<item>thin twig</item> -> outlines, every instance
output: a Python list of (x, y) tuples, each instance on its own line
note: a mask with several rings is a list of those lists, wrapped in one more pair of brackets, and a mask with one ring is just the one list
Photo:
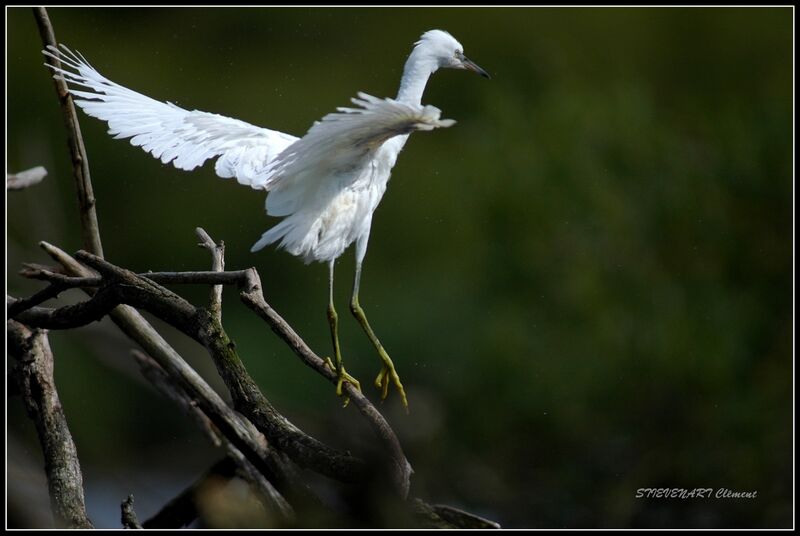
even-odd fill
[(66, 289), (57, 284), (52, 284), (47, 287), (27, 298), (18, 300), (10, 301), (7, 296), (7, 313), (10, 318), (16, 317), (20, 313), (50, 299), (54, 298), (64, 290)]
[(47, 170), (43, 166), (39, 166), (14, 174), (7, 174), (6, 189), (10, 191), (25, 189), (42, 181), (47, 174)]
[(240, 270), (236, 271), (217, 272), (209, 271), (167, 272), (148, 272), (137, 274), (160, 284), (198, 284), (221, 285), (242, 285), (248, 275), (247, 270)]
[(121, 519), (123, 527), (129, 529), (142, 529), (143, 527), (139, 522), (134, 510), (133, 505), (134, 499), (131, 493), (121, 504)]
[(53, 357), (46, 332), (39, 330), (32, 330), (10, 319), (7, 323), (7, 336), (9, 352), (17, 357), (18, 362), (11, 375), (15, 379), (29, 415), (35, 423), (44, 456), (52, 511), (58, 526), (70, 528), (94, 528), (87, 516), (84, 498), (83, 479), (75, 445), (72, 439), (56, 388), (53, 376)]
[(500, 529), (501, 525), (498, 523), (454, 507), (438, 504), (431, 505), (419, 499), (415, 498), (410, 501), (414, 514), (430, 528), (486, 529)]
[[(88, 160), (81, 133), (76, 111), (66, 83), (60, 76), (54, 76), (54, 82), (66, 129), (78, 199), (84, 248), (97, 255), (103, 257), (103, 252), (95, 206), (96, 202), (91, 181)], [(57, 43), (47, 11), (44, 7), (34, 7), (33, 11), (42, 41), (45, 48), (52, 47), (57, 49)], [(54, 67), (61, 68), (60, 62), (56, 59), (48, 56), (45, 61)]]
[(7, 311), (8, 317), (14, 317), (21, 312), (31, 308), (43, 302), (56, 297), (62, 292), (71, 288), (99, 286), (102, 281), (100, 277), (90, 277), (78, 278), (51, 271), (35, 264), (25, 264), (19, 275), (29, 278), (48, 281), (52, 284), (26, 299), (18, 300), (9, 305)]
[[(217, 272), (224, 272), (225, 263), (224, 258), (225, 247), (223, 241), (216, 243), (213, 241), (206, 231), (199, 227), (196, 229), (196, 233), (201, 242), (197, 245), (209, 251), (212, 257), (212, 271)], [(223, 289), (222, 285), (214, 285), (211, 290), (210, 303), (209, 309), (214, 319), (221, 324), (222, 318), (222, 293)]]
[(77, 261), (70, 255), (56, 246), (44, 241), (40, 241), (39, 246), (54, 260), (59, 263), (67, 274), (76, 277), (93, 277), (99, 275), (95, 272)]
[[(149, 271), (136, 274), (140, 277), (143, 277), (160, 284), (198, 284), (221, 285), (244, 285), (248, 274), (246, 270), (225, 272), (207, 271), (166, 272), (155, 272)], [(90, 277), (76, 277), (53, 271), (51, 267), (30, 263), (24, 263), (19, 275), (29, 279), (39, 280), (62, 284), (65, 288), (92, 287), (99, 286), (102, 282), (102, 278), (98, 276)]]
[(103, 281), (99, 276), (82, 278), (78, 277), (72, 277), (63, 273), (57, 272), (48, 267), (32, 263), (23, 263), (23, 268), (19, 271), (19, 275), (29, 279), (41, 280), (60, 284), (66, 288), (72, 288), (90, 286), (98, 286)]

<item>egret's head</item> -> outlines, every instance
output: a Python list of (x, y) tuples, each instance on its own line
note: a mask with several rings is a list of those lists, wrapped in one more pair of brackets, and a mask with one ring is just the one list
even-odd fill
[(466, 69), (471, 70), (486, 78), (490, 78), (488, 73), (466, 57), (463, 52), (463, 46), (451, 35), (447, 32), (442, 30), (431, 30), (424, 33), (416, 44), (414, 52), (429, 58), (435, 64), (436, 68), (445, 68)]

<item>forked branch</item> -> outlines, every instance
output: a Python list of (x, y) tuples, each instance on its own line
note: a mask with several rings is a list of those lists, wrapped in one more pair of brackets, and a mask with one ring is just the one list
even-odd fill
[(79, 251), (75, 258), (98, 272), (104, 280), (89, 300), (76, 304), (53, 309), (41, 307), (33, 307), (16, 314), (15, 318), (29, 325), (50, 329), (66, 329), (88, 324), (101, 318), (120, 305), (132, 306), (151, 313), (202, 344), (212, 357), (233, 398), (235, 408), (251, 421), (267, 438), (274, 447), (288, 455), (295, 463), (339, 480), (353, 482), (363, 478), (364, 463), (348, 454), (334, 450), (299, 430), (272, 406), (249, 375), (228, 336), (207, 310), (195, 307), (175, 293), (148, 279), (116, 266), (90, 253)]
[[(260, 278), (254, 268), (232, 272), (148, 273), (138, 275), (118, 267), (86, 252), (78, 252), (75, 257), (104, 276), (105, 285), (93, 278), (74, 279), (51, 275), (41, 270), (31, 273), (38, 278), (53, 280), (51, 284), (66, 288), (82, 283), (99, 288), (91, 300), (75, 305), (54, 309), (32, 307), (18, 317), (34, 325), (56, 329), (82, 325), (98, 319), (118, 305), (125, 304), (150, 312), (179, 329), (205, 346), (213, 357), (220, 373), (231, 392), (236, 408), (244, 414), (282, 450), (288, 447), (290, 456), (296, 462), (338, 479), (351, 480), (356, 477), (358, 463), (345, 455), (335, 455), (320, 466), (316, 457), (303, 454), (324, 448), (306, 435), (298, 435), (295, 427), (273, 409), (245, 369), (222, 328), (206, 310), (196, 308), (176, 294), (157, 284), (156, 280), (174, 283), (234, 284), (239, 287), (241, 300), (267, 323), (304, 363), (335, 385), (336, 375), (264, 298)], [(391, 462), (391, 477), (400, 495), (405, 498), (409, 489), (411, 468), (393, 431), (384, 418), (364, 395), (350, 385), (346, 385), (350, 398), (383, 442)], [(283, 443), (289, 437), (295, 437), (294, 445)], [(11, 305), (15, 312), (21, 309), (18, 302)]]

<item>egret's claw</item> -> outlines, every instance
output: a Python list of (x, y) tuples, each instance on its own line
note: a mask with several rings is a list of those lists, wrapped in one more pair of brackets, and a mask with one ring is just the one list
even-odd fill
[(333, 371), (337, 373), (338, 379), (337, 377), (336, 392), (337, 396), (344, 397), (343, 407), (346, 407), (349, 403), (349, 396), (344, 393), (343, 387), (344, 383), (349, 383), (353, 385), (357, 391), (361, 392), (360, 382), (346, 371), (343, 366), (339, 372), (330, 357), (326, 357), (325, 361), (328, 367)]
[(388, 371), (386, 367), (387, 366), (384, 366), (379, 373), (376, 378), (374, 382), (375, 387), (382, 390), (383, 388), (384, 381), (386, 377)]
[(401, 397), (401, 401), (407, 412), (408, 410), (408, 404), (406, 395), (401, 381), (395, 369), (391, 360), (386, 360), (381, 370), (377, 376), (374, 383), (376, 387), (381, 391), (381, 399), (383, 400), (387, 399), (390, 383), (392, 383), (398, 391)]

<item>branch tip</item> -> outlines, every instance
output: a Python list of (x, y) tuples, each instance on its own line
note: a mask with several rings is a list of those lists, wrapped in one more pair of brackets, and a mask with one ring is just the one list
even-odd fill
[(134, 498), (132, 494), (129, 494), (127, 498), (121, 503), (121, 519), (123, 527), (127, 529), (142, 529), (143, 527), (139, 522), (133, 507)]

